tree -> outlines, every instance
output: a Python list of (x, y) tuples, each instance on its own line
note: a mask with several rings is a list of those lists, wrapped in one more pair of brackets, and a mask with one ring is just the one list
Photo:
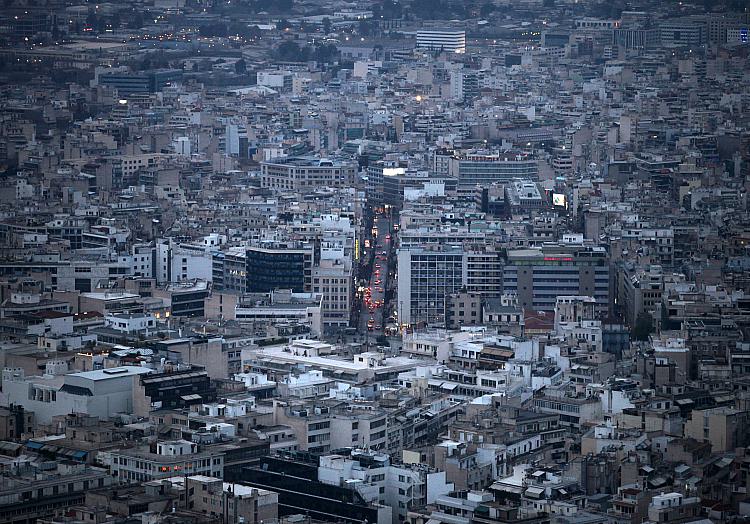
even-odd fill
[(385, 19), (401, 19), (403, 15), (402, 7), (400, 3), (394, 0), (384, 0), (381, 5), (374, 9), (374, 13), (378, 14)]
[(369, 36), (372, 32), (372, 25), (370, 21), (364, 19), (359, 21), (358, 26), (358, 33), (362, 36)]
[(653, 323), (653, 318), (651, 314), (647, 312), (643, 312), (638, 315), (634, 328), (631, 333), (631, 339), (638, 341), (647, 341), (654, 328)]
[(544, 0), (543, 5), (543, 7), (550, 8), (556, 7), (555, 6), (555, 0)]
[(235, 69), (235, 73), (239, 75), (243, 75), (247, 72), (246, 63), (243, 57), (234, 64)]
[(276, 26), (277, 30), (283, 31), (284, 30), (291, 28), (291, 25), (288, 20), (282, 18), (277, 22)]
[(95, 12), (93, 11), (95, 10), (90, 10), (88, 13), (86, 20), (86, 25), (89, 27), (94, 28), (98, 26), (99, 22), (99, 18)]
[(224, 23), (220, 22), (216, 22), (200, 26), (199, 31), (200, 35), (204, 37), (224, 37), (228, 36), (228, 28)]
[(299, 45), (295, 42), (290, 40), (286, 40), (277, 47), (276, 53), (279, 59), (287, 61), (294, 61), (299, 60), (301, 54), (301, 50)]
[(314, 51), (313, 57), (317, 62), (322, 63), (330, 63), (334, 61), (338, 55), (338, 51), (335, 45), (329, 44), (325, 44), (317, 46)]
[(144, 17), (142, 12), (137, 10), (133, 13), (132, 17), (127, 25), (128, 29), (140, 29), (144, 24)]
[(331, 31), (332, 23), (331, 25), (331, 20), (327, 17), (322, 20), (322, 24), (323, 32), (328, 35)]
[(480, 15), (482, 18), (486, 18), (492, 14), (495, 10), (495, 6), (490, 2), (487, 2), (481, 6), (480, 11)]

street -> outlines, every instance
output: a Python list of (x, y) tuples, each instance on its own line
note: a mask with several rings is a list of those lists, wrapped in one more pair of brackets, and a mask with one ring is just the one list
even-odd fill
[(358, 330), (360, 334), (367, 334), (368, 341), (374, 339), (384, 334), (386, 326), (389, 322), (388, 318), (392, 312), (392, 308), (386, 309), (385, 299), (387, 289), (394, 284), (388, 276), (394, 263), (391, 257), (391, 246), (393, 231), (388, 217), (382, 214), (377, 214), (374, 223), (374, 227), (377, 231), (371, 242), (371, 247), (367, 249), (367, 260), (372, 262), (372, 271), (367, 285), (363, 289), (362, 310), (359, 319)]

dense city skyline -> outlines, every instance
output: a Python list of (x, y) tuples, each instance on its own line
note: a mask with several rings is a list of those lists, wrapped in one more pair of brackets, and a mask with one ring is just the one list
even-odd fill
[(750, 2), (743, 0), (131, 0), (125, 1), (5, 0), (0, 18), (0, 522), (18, 524), (514, 524), (735, 524), (750, 519), (750, 44)]

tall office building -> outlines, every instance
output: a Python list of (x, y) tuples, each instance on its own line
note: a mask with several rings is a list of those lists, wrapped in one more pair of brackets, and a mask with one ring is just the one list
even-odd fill
[(413, 324), (421, 322), (434, 323), (444, 322), (445, 302), (446, 295), (456, 292), (462, 288), (466, 279), (464, 268), (464, 250), (458, 247), (441, 249), (427, 249), (417, 248), (405, 250), (399, 250), (397, 258), (398, 262), (398, 313), (401, 324)]
[(546, 244), (539, 248), (513, 250), (508, 252), (503, 277), (503, 293), (517, 293), (519, 305), (527, 309), (549, 311), (554, 310), (558, 296), (571, 295), (593, 296), (596, 301), (596, 309), (598, 313), (607, 313), (609, 305), (609, 285), (610, 273), (608, 257), (604, 247), (572, 243)]
[(472, 152), (459, 156), (453, 156), (449, 162), (449, 174), (457, 179), (460, 186), (488, 185), (507, 182), (517, 178), (536, 180), (538, 176), (538, 160), (525, 155), (519, 155), (482, 152)]
[(398, 250), (398, 313), (402, 323), (411, 324), (422, 322), (434, 324), (444, 322), (446, 297), (462, 289), (468, 292), (490, 297), (500, 297), (502, 284), (502, 261), (498, 252), (491, 246), (453, 244), (455, 245), (415, 247)]
[(684, 47), (697, 48), (705, 44), (707, 37), (707, 26), (703, 21), (686, 18), (684, 19), (675, 19), (662, 22), (659, 27), (660, 31), (660, 40), (663, 47)]
[(461, 53), (465, 53), (466, 49), (466, 32), (462, 30), (440, 29), (434, 29), (432, 30), (421, 30), (417, 32), (417, 48), (435, 51)]
[(163, 90), (163, 88), (173, 82), (178, 82), (182, 80), (182, 70), (164, 69), (145, 72), (130, 72), (118, 73), (118, 72), (100, 75), (98, 81), (100, 85), (112, 87), (116, 89), (120, 97), (126, 97), (135, 94), (141, 94), (158, 92)]
[(294, 292), (309, 292), (312, 278), (313, 254), (312, 248), (279, 246), (267, 247), (260, 247), (254, 246), (248, 248), (245, 254), (246, 258), (247, 293), (266, 293), (279, 289), (290, 289)]

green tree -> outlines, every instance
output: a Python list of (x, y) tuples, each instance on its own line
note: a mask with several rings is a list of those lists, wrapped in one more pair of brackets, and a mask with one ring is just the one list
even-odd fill
[(631, 339), (638, 341), (646, 341), (649, 339), (649, 335), (653, 332), (654, 328), (653, 323), (653, 318), (651, 314), (647, 312), (643, 312), (638, 315), (634, 328), (631, 333)]
[(328, 35), (331, 31), (332, 23), (331, 25), (331, 20), (327, 17), (322, 20), (322, 24), (323, 32)]
[(492, 14), (495, 10), (495, 6), (490, 2), (486, 2), (481, 6), (480, 11), (480, 15), (482, 18), (486, 18)]
[(284, 31), (282, 30), (290, 29), (291, 25), (289, 21), (283, 18), (277, 22), (276, 26), (277, 30)]
[(96, 28), (99, 24), (99, 19), (98, 15), (93, 11), (95, 10), (90, 10), (87, 15), (86, 22), (87, 27)]
[(287, 61), (299, 60), (301, 53), (301, 49), (299, 45), (295, 42), (290, 40), (285, 40), (280, 44), (276, 50), (276, 54), (279, 59)]
[(372, 32), (372, 23), (369, 21), (364, 19), (359, 21), (358, 26), (358, 33), (362, 36), (369, 36)]
[(243, 57), (234, 64), (236, 74), (240, 75), (244, 75), (247, 72), (246, 63)]
[(336, 59), (338, 55), (338, 51), (335, 45), (329, 44), (325, 44), (316, 46), (313, 55), (313, 59), (320, 63), (325, 63), (327, 64), (332, 62)]
[(143, 13), (138, 10), (135, 10), (127, 25), (128, 29), (140, 29), (144, 24), (144, 17)]
[(544, 0), (543, 5), (543, 7), (550, 8), (555, 7), (555, 0)]

